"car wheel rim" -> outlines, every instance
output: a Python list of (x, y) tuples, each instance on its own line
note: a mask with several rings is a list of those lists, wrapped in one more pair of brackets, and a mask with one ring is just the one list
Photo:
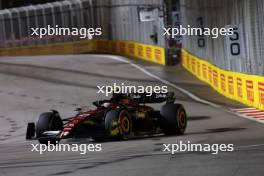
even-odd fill
[(126, 115), (122, 115), (124, 116), (121, 116), (120, 120), (120, 124), (121, 130), (124, 134), (128, 134), (130, 130), (130, 124), (129, 119)]
[(181, 111), (179, 114), (178, 118), (179, 120), (179, 125), (181, 129), (185, 129), (186, 123), (186, 117), (185, 112)]

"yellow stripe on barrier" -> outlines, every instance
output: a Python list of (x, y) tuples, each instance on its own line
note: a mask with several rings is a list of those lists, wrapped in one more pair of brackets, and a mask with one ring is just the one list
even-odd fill
[(160, 64), (165, 66), (165, 49), (161, 47), (141, 43), (132, 41), (120, 41), (98, 40), (85, 40), (81, 41), (71, 42), (65, 43), (61, 43), (45, 45), (32, 46), (3, 49), (0, 49), (0, 56), (23, 56), (38, 55), (61, 54), (67, 54), (88, 53), (94, 53), (92, 52), (114, 54), (133, 57)]
[(264, 76), (251, 75), (228, 71), (221, 69), (211, 64), (210, 63), (195, 56), (183, 49), (182, 52), (182, 64), (184, 68), (185, 68), (199, 79), (204, 82), (208, 83), (212, 87), (218, 92), (223, 95), (229, 98), (240, 102), (249, 106), (252, 106), (264, 110)]
[(115, 41), (101, 40), (97, 40), (95, 41), (96, 45), (96, 52), (101, 53), (109, 53), (121, 55), (125, 56), (129, 56), (137, 58), (156, 63), (163, 65), (165, 65), (165, 49), (161, 47), (150, 45), (145, 44), (137, 42), (129, 41)]

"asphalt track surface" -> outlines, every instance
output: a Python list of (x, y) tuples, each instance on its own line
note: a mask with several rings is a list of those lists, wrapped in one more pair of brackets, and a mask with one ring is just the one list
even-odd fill
[[(96, 85), (111, 85), (115, 82), (119, 83), (123, 82), (127, 85), (162, 85), (164, 84), (125, 62), (119, 61), (110, 56), (90, 55), (72, 55), (69, 56), (10, 57), (0, 59), (0, 176), (49, 175), (78, 175), (101, 176), (109, 175), (132, 176), (156, 176), (170, 176), (174, 175), (187, 176), (219, 176), (228, 175), (237, 176), (262, 176), (264, 172), (264, 125), (259, 123), (242, 118), (228, 112), (223, 108), (213, 107), (196, 101), (172, 87), (169, 89), (175, 92), (179, 102), (184, 105), (188, 114), (188, 127), (185, 135), (167, 137), (162, 135), (151, 137), (138, 138), (125, 141), (103, 142), (101, 152), (90, 152), (85, 155), (81, 155), (77, 152), (52, 152), (41, 155), (36, 152), (31, 152), (31, 143), (37, 144), (37, 141), (25, 141), (25, 132), (27, 122), (36, 120), (39, 114), (50, 109), (57, 109), (63, 117), (69, 117), (76, 112), (72, 111), (77, 107), (91, 106), (91, 101), (105, 98), (97, 93)], [(231, 152), (221, 152), (216, 155), (206, 152), (181, 152), (173, 155), (162, 151), (164, 149), (163, 144), (177, 144), (181, 141), (202, 144), (234, 144), (235, 150)], [(81, 140), (68, 140), (63, 143), (93, 143), (87, 139)], [(154, 108), (160, 108), (159, 104)]]

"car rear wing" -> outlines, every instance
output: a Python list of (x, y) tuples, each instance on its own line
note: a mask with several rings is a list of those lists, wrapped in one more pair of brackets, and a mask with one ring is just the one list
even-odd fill
[(169, 92), (167, 93), (153, 93), (153, 94), (149, 96), (148, 94), (144, 93), (132, 93), (128, 94), (128, 98), (129, 97), (134, 100), (141, 104), (144, 103), (162, 103), (164, 102), (169, 103), (173, 103), (175, 101), (174, 92)]

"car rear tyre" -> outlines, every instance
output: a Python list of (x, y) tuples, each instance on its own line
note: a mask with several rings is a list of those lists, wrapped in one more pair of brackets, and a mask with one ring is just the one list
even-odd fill
[(106, 114), (105, 121), (105, 129), (109, 132), (110, 136), (119, 139), (127, 139), (130, 134), (131, 134), (132, 128), (132, 123), (131, 118), (129, 114), (126, 109), (113, 109), (115, 110), (111, 110)]
[(63, 123), (58, 112), (45, 112), (40, 115), (36, 125), (36, 135), (38, 139), (39, 137), (39, 142), (42, 144), (48, 144), (49, 141), (52, 144), (57, 144), (55, 143), (59, 140), (52, 138), (46, 137), (42, 134), (46, 131), (57, 131), (62, 130), (63, 126)]
[(160, 126), (163, 131), (166, 135), (173, 135), (177, 134), (180, 135), (184, 134), (185, 130), (187, 126), (187, 115), (185, 111), (183, 106), (180, 104), (167, 104), (162, 107), (160, 112), (161, 116), (160, 122)]
[(33, 123), (28, 123), (27, 127), (26, 136), (26, 140), (28, 140), (32, 139), (35, 135), (35, 124)]

